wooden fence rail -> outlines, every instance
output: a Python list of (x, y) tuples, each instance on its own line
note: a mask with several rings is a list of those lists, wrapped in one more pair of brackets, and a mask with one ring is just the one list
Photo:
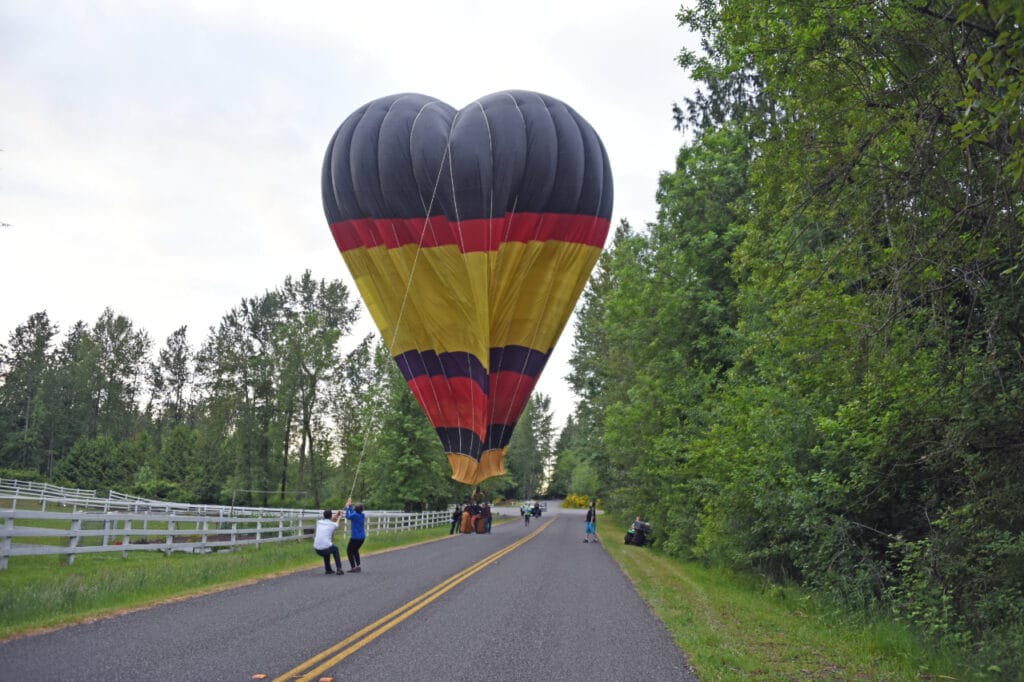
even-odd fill
[(257, 514), (269, 512), (295, 512), (294, 508), (271, 509), (260, 507), (252, 507), (203, 504), (199, 505), (142, 498), (111, 491), (104, 497), (99, 495), (97, 491), (61, 487), (45, 483), (31, 482), (0, 478), (0, 504), (15, 509), (21, 504), (37, 505), (44, 511), (49, 507), (111, 511), (160, 511), (178, 513), (232, 515)]
[[(35, 555), (64, 555), (70, 565), (78, 554), (116, 551), (127, 557), (129, 551), (155, 550), (167, 552), (178, 551), (202, 553), (270, 542), (301, 539), (312, 535), (318, 518), (322, 518), (321, 511), (219, 508), (213, 513), (202, 513), (159, 510), (133, 511), (95, 509), (83, 510), (75, 508), (83, 502), (79, 499), (71, 504), (71, 511), (51, 511), (17, 508), (15, 502), (0, 511), (0, 570), (6, 570), (9, 557)], [(368, 535), (447, 525), (450, 521), (450, 511), (438, 511), (415, 513), (366, 511), (366, 527)], [(348, 531), (343, 523), (340, 529), (343, 538)], [(60, 503), (50, 500), (51, 510)]]

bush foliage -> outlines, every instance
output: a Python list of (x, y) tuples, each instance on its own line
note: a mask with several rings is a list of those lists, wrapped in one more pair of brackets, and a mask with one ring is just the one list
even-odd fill
[(658, 220), (640, 233), (623, 222), (583, 297), (571, 379), (581, 398), (565, 454), (597, 474), (613, 509), (651, 518), (667, 551), (803, 584), (830, 595), (840, 608), (887, 608), (945, 645), (970, 648), (1002, 676), (1024, 675), (1024, 373), (1024, 199), (1021, 170), (1024, 45), (1022, 5), (1008, 1), (817, 3), (730, 0), (692, 3), (678, 17), (704, 38), (704, 54), (682, 52), (680, 62), (702, 86), (698, 95), (676, 108), (677, 122), (691, 132), (672, 172), (661, 176)]

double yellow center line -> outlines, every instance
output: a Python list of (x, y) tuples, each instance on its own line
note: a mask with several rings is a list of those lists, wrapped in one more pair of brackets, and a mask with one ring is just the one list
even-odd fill
[(275, 682), (290, 680), (312, 681), (347, 657), (408, 618), (468, 578), (491, 565), (535, 537), (553, 522), (554, 517), (535, 531), (463, 570), (369, 625), (276, 678)]

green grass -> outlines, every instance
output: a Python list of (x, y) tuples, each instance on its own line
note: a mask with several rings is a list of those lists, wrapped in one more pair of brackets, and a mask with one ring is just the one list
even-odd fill
[[(7, 571), (0, 571), (0, 640), (35, 630), (55, 627), (113, 614), (128, 609), (223, 588), (279, 573), (322, 567), (322, 559), (311, 550), (311, 541), (293, 541), (264, 543), (260, 548), (244, 547), (237, 550), (200, 555), (177, 552), (167, 555), (159, 551), (131, 551), (126, 558), (117, 552), (77, 555), (72, 566), (56, 556), (11, 556)], [(363, 555), (369, 555), (389, 549), (448, 536), (446, 525), (441, 527), (369, 536)]]
[(786, 588), (699, 564), (666, 557), (655, 550), (624, 545), (621, 536), (604, 533), (604, 546), (626, 573), (684, 651), (702, 681), (749, 680), (964, 680), (965, 664), (949, 654), (924, 645), (911, 631), (886, 619), (869, 620), (862, 615), (836, 613), (795, 588)]

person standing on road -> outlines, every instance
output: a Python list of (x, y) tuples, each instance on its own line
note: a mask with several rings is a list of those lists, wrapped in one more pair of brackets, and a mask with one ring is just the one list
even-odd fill
[(597, 542), (598, 540), (596, 534), (596, 501), (592, 500), (589, 508), (586, 514), (585, 521), (586, 535), (583, 542)]
[(345, 517), (350, 521), (350, 538), (347, 547), (347, 555), (350, 566), (350, 572), (361, 572), (361, 561), (359, 550), (366, 538), (364, 507), (362, 503), (356, 503), (353, 508), (351, 497), (347, 499), (345, 511)]
[(451, 520), (450, 535), (454, 534), (460, 527), (462, 515), (462, 506), (456, 503)]
[(484, 526), (486, 535), (491, 533), (492, 517), (492, 512), (489, 503), (485, 501), (482, 506), (482, 513), (484, 520)]
[(334, 542), (333, 537), (338, 527), (338, 522), (342, 513), (341, 509), (332, 516), (331, 510), (324, 510), (322, 519), (317, 520), (314, 539), (314, 551), (323, 558), (326, 574), (335, 574), (331, 567), (330, 558), (333, 554), (337, 574), (343, 574), (339, 549)]
[(470, 514), (470, 532), (475, 533), (479, 531), (479, 519), (481, 518), (482, 510), (481, 506), (473, 499), (467, 507)]

